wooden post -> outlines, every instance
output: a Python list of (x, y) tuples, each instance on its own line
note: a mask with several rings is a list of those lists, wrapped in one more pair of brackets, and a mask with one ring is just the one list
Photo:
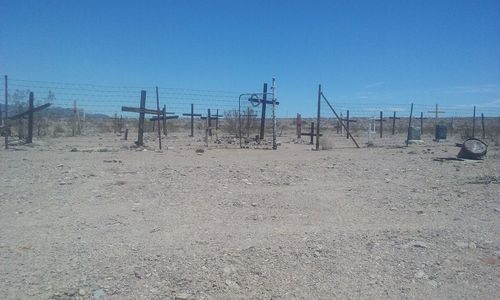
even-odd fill
[(136, 143), (139, 147), (144, 145), (143, 139), (144, 129), (145, 111), (144, 113), (145, 108), (146, 98), (146, 91), (142, 89), (141, 93), (140, 108), (141, 110), (139, 114), (138, 134), (138, 139)]
[(5, 84), (5, 90), (4, 88), (5, 96), (5, 122), (4, 120), (5, 127), (4, 131), (5, 135), (5, 149), (8, 149), (8, 138), (10, 134), (10, 128), (8, 124), (7, 125), (8, 117), (8, 76), (6, 75), (4, 76)]
[(396, 115), (396, 111), (393, 112), (392, 123), (392, 135), (395, 135), (395, 127)]
[[(76, 117), (77, 111), (76, 99), (75, 101), (74, 99), (73, 104), (74, 104), (73, 109), (73, 114), (72, 131), (72, 136), (74, 137), (76, 133), (76, 123), (77, 115)], [(115, 116), (116, 118), (116, 113)]]
[[(160, 112), (159, 95), (158, 87), (156, 85), (156, 92), (157, 112), (158, 110), (157, 115), (158, 118), (157, 123), (158, 131), (159, 147), (160, 151), (162, 149), (161, 136), (160, 116)], [(164, 109), (163, 114), (165, 111)], [(164, 119), (165, 121), (165, 118)]]
[(28, 118), (28, 132), (27, 143), (32, 143), (33, 133), (33, 120), (34, 122), (33, 116), (34, 100), (34, 96), (33, 92), (30, 92), (29, 97), (29, 104), (28, 111), (29, 109)]
[(166, 105), (164, 105), (162, 111), (163, 121), (162, 119), (163, 133), (166, 137), (167, 135), (167, 125), (166, 120), (167, 120), (166, 116), (167, 114), (166, 109)]
[(311, 124), (310, 142), (311, 143), (309, 144), (314, 145), (314, 131), (315, 127), (314, 129), (315, 125), (313, 121)]
[[(349, 110), (347, 110), (346, 117), (346, 129), (347, 127), (346, 131), (349, 131), (349, 127), (350, 129), (349, 124), (350, 124), (349, 119)], [(349, 139), (349, 135), (347, 134), (346, 133), (346, 138)]]
[(424, 120), (423, 116), (423, 112), (421, 112), (420, 119), (420, 125), (421, 131), (421, 135), (423, 135), (423, 118)]
[(474, 106), (473, 115), (473, 119), (472, 134), (473, 139), (475, 136), (475, 129), (476, 113), (476, 106)]
[(124, 140), (127, 140), (128, 138), (128, 133), (129, 129), (127, 128), (126, 127), (125, 132)]
[(211, 126), (212, 128), (211, 119), (212, 121), (211, 115), (211, 111), (209, 108), (207, 114), (207, 120), (208, 118), (207, 123), (208, 134), (211, 138), (212, 134), (212, 131)]
[(216, 136), (218, 131), (219, 117), (219, 111), (220, 110), (216, 109), (216, 120), (215, 118), (216, 126)]
[(409, 142), (410, 131), (412, 120), (413, 106), (413, 102), (411, 105), (411, 109), (409, 119), (409, 123), (408, 127), (407, 134), (406, 146), (408, 146)]
[(264, 139), (265, 127), (266, 110), (267, 100), (267, 83), (264, 83), (263, 88), (263, 97), (262, 106), (261, 117), (260, 134), (260, 138), (261, 140)]
[(302, 123), (301, 116), (298, 112), (297, 114), (296, 123), (296, 130), (297, 138), (300, 139), (301, 137), (301, 127)]
[(316, 140), (316, 150), (319, 151), (319, 147), (320, 125), (320, 117), (321, 99), (322, 93), (321, 88), (321, 84), (319, 84), (318, 90), (317, 109), (317, 120), (316, 135), (317, 133)]
[(190, 136), (193, 137), (194, 135), (194, 104), (191, 104), (191, 118), (190, 131), (191, 129)]
[(383, 113), (384, 112), (380, 111), (380, 120), (379, 118), (380, 126), (380, 138), (384, 137), (383, 136), (383, 121), (384, 121), (383, 117)]
[(484, 140), (485, 136), (485, 128), (484, 117), (484, 113), (481, 113), (481, 117), (482, 131), (482, 137)]

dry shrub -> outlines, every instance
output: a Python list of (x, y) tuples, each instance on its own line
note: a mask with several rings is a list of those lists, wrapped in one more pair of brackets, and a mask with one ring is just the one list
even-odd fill
[(325, 137), (320, 137), (319, 143), (320, 145), (320, 149), (323, 150), (331, 150), (333, 147), (333, 139), (329, 136), (323, 136)]

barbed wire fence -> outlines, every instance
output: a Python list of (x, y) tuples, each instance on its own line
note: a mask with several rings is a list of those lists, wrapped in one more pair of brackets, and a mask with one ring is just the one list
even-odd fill
[[(36, 105), (51, 103), (51, 108), (41, 114), (44, 118), (39, 118), (38, 135), (48, 134), (45, 129), (49, 126), (44, 120), (59, 123), (53, 130), (64, 131), (64, 121), (71, 123), (76, 108), (79, 117), (100, 119), (106, 124), (101, 126), (100, 130), (116, 130), (116, 118), (133, 120), (138, 117), (136, 113), (121, 111), (122, 106), (139, 107), (141, 90), (145, 90), (147, 95), (146, 108), (156, 109), (155, 86), (121, 86), (29, 80), (14, 78), (8, 78), (8, 86), (9, 116), (18, 113), (26, 109), (29, 92), (34, 92)], [(183, 115), (191, 112), (191, 103), (194, 107), (194, 113), (206, 116), (209, 108), (213, 116), (218, 113), (225, 124), (223, 128), (228, 134), (239, 135), (239, 124), (234, 123), (238, 118), (238, 110), (241, 116), (242, 135), (246, 137), (254, 137), (260, 133), (260, 120), (262, 116), (262, 105), (256, 105), (245, 98), (239, 107), (240, 92), (232, 91), (180, 88), (159, 86), (160, 107), (166, 106), (166, 110), (174, 113), (184, 120), (191, 118)], [(497, 130), (500, 126), (500, 107), (476, 105), (437, 105), (415, 103), (413, 110), (414, 125), (425, 124), (423, 131), (427, 133), (436, 122), (445, 122), (450, 128), (462, 126), (471, 131), (481, 134), (482, 121), (490, 130)], [(370, 121), (377, 126), (381, 124), (388, 135), (392, 133), (393, 123), (397, 133), (403, 132), (410, 113), (410, 103), (337, 102), (332, 97), (331, 102), (342, 119), (349, 117), (352, 131), (364, 131)], [(321, 126), (341, 133), (342, 130), (334, 116), (326, 111), (330, 108), (322, 107), (324, 121)], [(278, 118), (278, 134), (288, 127), (294, 128), (294, 119)], [(271, 126), (271, 109), (268, 108), (265, 113), (266, 123), (266, 137), (269, 137)], [(2, 102), (0, 107), (4, 116), (5, 106)], [(475, 112), (476, 120), (475, 126), (471, 122)], [(302, 116), (305, 120), (314, 118), (314, 116)], [(197, 127), (204, 125), (197, 118)], [(1, 94), (6, 93), (3, 85), (0, 89)], [(184, 126), (187, 130), (190, 122), (184, 122)], [(381, 113), (383, 121), (379, 122)], [(282, 100), (281, 106), (286, 105)], [(147, 126), (154, 126), (152, 122)], [(257, 95), (263, 94), (256, 91)]]

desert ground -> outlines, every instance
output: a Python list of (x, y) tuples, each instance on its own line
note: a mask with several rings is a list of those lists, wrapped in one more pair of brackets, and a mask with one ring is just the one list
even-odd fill
[(128, 141), (113, 133), (82, 136), (35, 139), (33, 145), (19, 145), (0, 151), (0, 299), (500, 299), (500, 146), (491, 142), (486, 159), (478, 161), (438, 160), (457, 156), (459, 138), (437, 143), (429, 136), (424, 137), (425, 143), (404, 147), (404, 135), (374, 138), (375, 147), (366, 147), (366, 137), (359, 136), (360, 150), (345, 138), (334, 134), (322, 138), (332, 143), (329, 150), (313, 151), (307, 136), (302, 143), (291, 133), (279, 136), (280, 146), (276, 152), (263, 145), (242, 149), (224, 139), (219, 145), (210, 140), (207, 148), (200, 135), (191, 139), (186, 131), (169, 133), (160, 152), (153, 133), (147, 133), (146, 148), (132, 148), (137, 133), (130, 132)]

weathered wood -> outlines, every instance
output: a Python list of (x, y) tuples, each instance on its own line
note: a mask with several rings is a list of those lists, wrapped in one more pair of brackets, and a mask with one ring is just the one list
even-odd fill
[(194, 135), (194, 117), (197, 116), (201, 117), (203, 115), (199, 114), (195, 114), (194, 111), (194, 104), (191, 104), (191, 112), (189, 113), (184, 113), (181, 115), (186, 116), (190, 116), (190, 127), (191, 131), (190, 136), (193, 137)]
[(410, 130), (412, 121), (413, 108), (413, 104), (412, 102), (411, 107), (409, 119), (409, 123), (407, 131), (406, 147), (407, 146), (409, 145)]
[(424, 131), (423, 133), (423, 120), (426, 119), (428, 119), (423, 117), (423, 112), (421, 112), (419, 119), (418, 117), (414, 119), (420, 120), (421, 135), (423, 135)]
[(125, 130), (124, 140), (127, 140), (128, 138), (128, 133), (129, 129), (127, 127)]
[[(316, 131), (317, 135), (316, 142), (316, 150), (319, 151), (319, 144), (320, 128), (321, 104), (322, 91), (321, 90), (321, 84), (319, 84), (318, 90), (317, 109), (317, 126)], [(338, 119), (338, 116), (337, 117)]]
[(33, 126), (34, 120), (33, 116), (34, 102), (34, 96), (33, 92), (30, 92), (29, 97), (29, 101), (28, 112), (29, 110), (28, 119), (28, 136), (26, 142), (27, 143), (32, 143), (33, 135)]
[[(136, 143), (139, 147), (144, 145), (143, 139), (144, 129), (144, 122), (146, 110), (145, 108), (146, 96), (146, 91), (142, 89), (141, 94), (140, 107), (138, 111), (135, 112), (139, 112), (138, 136)], [(123, 106), (122, 109), (123, 111)]]
[[(28, 110), (26, 111), (21, 113), (8, 117), (9, 120), (13, 120), (21, 118), (29, 115), (30, 114), (30, 110)], [(47, 103), (37, 107), (35, 107), (31, 110), (32, 113), (40, 111), (47, 108), (51, 106), (51, 104), (49, 103)]]
[(173, 119), (177, 119), (180, 117), (177, 115), (173, 116), (161, 116), (158, 118), (157, 116), (150, 118), (150, 121), (167, 120)]
[[(158, 114), (158, 110), (142, 108), (138, 108), (122, 106), (122, 108), (121, 110), (125, 112), (131, 112), (143, 114), (151, 114), (156, 115)], [(142, 92), (146, 92), (145, 91), (141, 91), (141, 93), (142, 94)], [(140, 96), (142, 97), (142, 95)]]
[(475, 135), (475, 131), (476, 117), (476, 106), (474, 106), (473, 111), (473, 117), (472, 132), (472, 136), (474, 139)]
[(482, 138), (485, 138), (485, 126), (484, 117), (484, 113), (481, 113), (481, 117), (482, 133)]
[(393, 117), (389, 117), (389, 119), (392, 119), (392, 135), (395, 135), (395, 123), (397, 119), (401, 119), (397, 117), (396, 116), (396, 111), (393, 112)]
[(384, 119), (383, 118), (383, 113), (384, 112), (380, 111), (380, 117), (378, 121), (379, 121), (380, 125), (380, 138), (384, 137), (383, 136), (383, 122), (387, 121)]
[(264, 83), (263, 90), (263, 98), (261, 103), (262, 105), (261, 117), (260, 132), (260, 138), (261, 140), (264, 139), (265, 127), (266, 110), (267, 100), (267, 83)]
[(161, 134), (160, 117), (160, 113), (164, 114), (163, 115), (163, 117), (165, 117), (164, 112), (165, 114), (165, 110), (161, 111), (160, 112), (159, 95), (158, 87), (156, 85), (156, 91), (157, 115), (158, 134), (159, 144), (159, 148), (161, 151), (162, 147)]
[(8, 116), (8, 77), (6, 74), (4, 77), (5, 83), (4, 81), (5, 87), (4, 85), (5, 99), (5, 116), (4, 127), (5, 133), (4, 131), (5, 137), (5, 149), (8, 149), (8, 139), (10, 132), (9, 133), (10, 129), (7, 124)]

